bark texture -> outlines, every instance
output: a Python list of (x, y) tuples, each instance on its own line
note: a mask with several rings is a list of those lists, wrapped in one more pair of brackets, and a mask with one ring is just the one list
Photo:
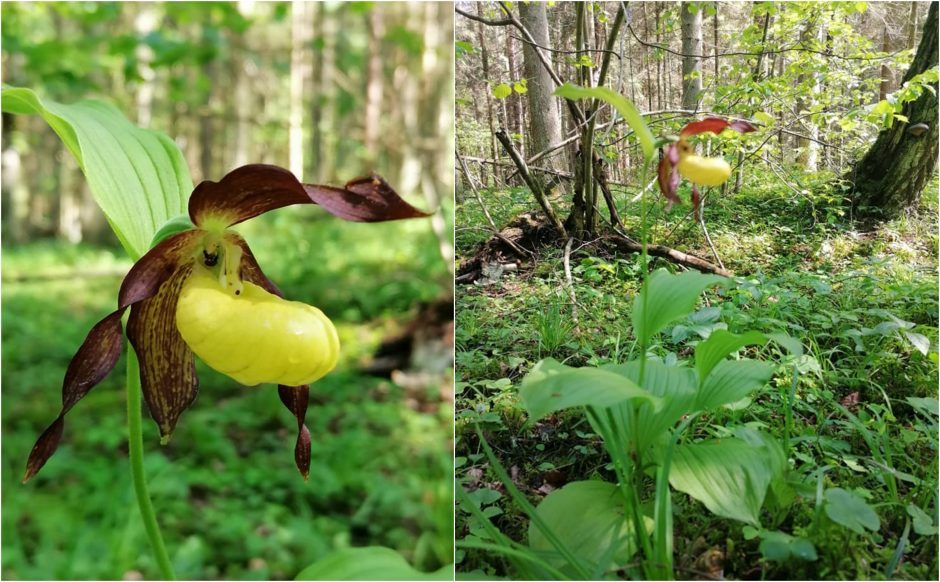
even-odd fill
[[(533, 47), (524, 42), (523, 47), (524, 74), (527, 80), (527, 92), (529, 116), (529, 152), (540, 152), (562, 140), (561, 116), (556, 98), (552, 96), (554, 84), (550, 75), (541, 63)], [(532, 36), (533, 40), (542, 47), (550, 47), (548, 22), (545, 3), (518, 3), (522, 23)], [(545, 163), (553, 169), (560, 169), (553, 158), (548, 158)]]
[[(938, 144), (938, 98), (933, 92), (925, 91), (918, 99), (905, 105), (901, 113), (909, 119), (908, 123), (895, 122), (890, 128), (882, 131), (871, 148), (858, 164), (853, 175), (846, 176), (854, 185), (853, 204), (860, 214), (888, 218), (895, 217), (916, 202), (937, 166)], [(938, 3), (932, 2), (924, 26), (924, 31), (915, 57), (901, 84), (938, 64)], [(925, 124), (928, 128), (922, 133), (918, 132), (917, 124)]]
[(690, 2), (682, 2), (680, 10), (681, 14), (682, 46), (682, 72), (683, 76), (682, 87), (682, 105), (684, 109), (696, 110), (703, 90), (701, 58), (704, 48), (702, 31), (703, 19), (702, 9)]

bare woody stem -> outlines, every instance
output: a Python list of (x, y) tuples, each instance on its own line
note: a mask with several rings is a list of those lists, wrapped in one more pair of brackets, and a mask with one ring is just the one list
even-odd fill
[(143, 464), (143, 450), (141, 389), (138, 358), (129, 342), (127, 348), (127, 377), (128, 429), (129, 457), (134, 488), (142, 520), (162, 579), (167, 580), (175, 580), (175, 575), (166, 549), (149, 494)]

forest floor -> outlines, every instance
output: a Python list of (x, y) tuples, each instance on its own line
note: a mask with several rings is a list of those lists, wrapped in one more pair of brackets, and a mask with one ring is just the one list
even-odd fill
[[(806, 486), (784, 515), (764, 515), (764, 526), (811, 539), (819, 557), (813, 561), (767, 559), (752, 526), (716, 517), (686, 495), (674, 492), (676, 575), (681, 578), (780, 579), (937, 579), (937, 561), (938, 211), (936, 179), (929, 186), (920, 207), (903, 218), (880, 224), (856, 224), (821, 175), (796, 192), (770, 180), (744, 187), (738, 195), (710, 196), (704, 214), (715, 249), (738, 283), (665, 331), (651, 350), (668, 364), (715, 329), (783, 331), (801, 341), (806, 353), (753, 395), (749, 406), (713, 420), (747, 424), (780, 436), (792, 367), (799, 369), (789, 462), (792, 481)], [(484, 455), (475, 430), (478, 426), (518, 488), (535, 504), (567, 482), (595, 478), (614, 479), (602, 442), (578, 411), (556, 413), (529, 428), (516, 390), (523, 376), (541, 359), (551, 357), (575, 367), (626, 361), (636, 349), (630, 324), (630, 306), (640, 284), (639, 256), (618, 254), (597, 241), (584, 241), (571, 251), (571, 271), (579, 324), (574, 325), (561, 244), (544, 246), (514, 271), (496, 269), (475, 284), (457, 285), (457, 479), (503, 534), (524, 544), (529, 519), (513, 502)], [(826, 521), (818, 528), (816, 482), (823, 473), (826, 484), (859, 493), (880, 515), (880, 529), (859, 534)], [(690, 207), (680, 206), (667, 213), (658, 199), (650, 214), (650, 240), (714, 261), (700, 227), (686, 216)], [(491, 234), (476, 199), (468, 194), (457, 204), (457, 258), (466, 261)], [(481, 192), (499, 228), (536, 206), (526, 188)], [(512, 575), (504, 558), (476, 549), (458, 549), (458, 570), (464, 578)], [(634, 194), (615, 191), (628, 233), (639, 233), (639, 204), (627, 202)], [(465, 508), (457, 513), (457, 541), (484, 534)], [(654, 266), (676, 267), (656, 258)]]
[[(151, 494), (177, 576), (181, 579), (293, 579), (303, 568), (338, 548), (378, 544), (399, 551), (418, 569), (433, 570), (452, 562), (452, 388), (449, 370), (407, 387), (364, 373), (381, 341), (404, 328), (420, 304), (450, 293), (450, 276), (428, 225), (414, 221), (361, 226), (329, 219), (322, 212), (303, 210), (263, 217), (241, 228), (263, 268), (289, 297), (317, 305), (333, 318), (344, 346), (337, 370), (312, 386), (306, 423), (313, 439), (310, 481), (304, 481), (294, 465), (295, 422), (270, 386), (246, 388), (199, 363), (200, 393), (194, 405), (184, 413), (169, 445), (160, 447), (156, 426), (144, 412), (145, 461)], [(133, 496), (127, 457), (124, 357), (110, 376), (69, 413), (62, 446), (37, 477), (26, 485), (19, 484), (33, 441), (57, 413), (65, 368), (91, 326), (115, 307), (117, 288), (130, 263), (112, 248), (42, 242), (3, 248), (3, 341), (2, 570), (4, 579), (152, 579), (158, 575)]]

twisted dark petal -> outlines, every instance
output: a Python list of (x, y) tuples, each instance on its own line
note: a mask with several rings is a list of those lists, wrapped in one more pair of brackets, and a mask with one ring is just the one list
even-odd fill
[(679, 175), (675, 164), (678, 162), (678, 147), (674, 144), (670, 144), (664, 148), (663, 154), (658, 166), (658, 182), (660, 190), (670, 204), (680, 204), (681, 200), (678, 197), (677, 192), (679, 181)]
[(253, 164), (237, 168), (222, 178), (219, 182), (205, 181), (198, 185), (190, 198), (189, 213), (194, 224), (203, 226), (208, 219), (215, 218), (222, 220), (230, 226), (272, 210), (295, 204), (318, 204), (332, 214), (346, 220), (362, 222), (374, 222), (427, 216), (427, 214), (409, 205), (383, 180), (376, 176), (354, 180), (348, 183), (345, 188), (302, 184), (288, 170), (272, 165)]
[(309, 387), (306, 385), (293, 387), (291, 386), (279, 385), (278, 392), (281, 401), (297, 419), (298, 434), (294, 453), (296, 465), (306, 481), (308, 477), (311, 460), (311, 439), (309, 431), (304, 423), (309, 397)]
[(240, 274), (241, 278), (261, 287), (270, 293), (283, 298), (283, 294), (280, 290), (263, 272), (245, 240), (239, 235), (233, 232), (226, 233), (226, 240), (239, 246), (243, 252), (240, 267)]
[(170, 236), (152, 249), (137, 261), (123, 280), (119, 294), (119, 307), (125, 307), (155, 295), (162, 284), (176, 272), (179, 265), (191, 262), (196, 246), (205, 232), (193, 229)]
[(177, 268), (170, 278), (160, 287), (156, 295), (140, 302), (132, 307), (127, 327), (127, 335), (140, 361), (141, 387), (151, 415), (158, 425), (161, 433), (161, 442), (167, 442), (182, 412), (194, 402), (198, 391), (198, 380), (196, 376), (193, 353), (178, 331), (176, 323), (176, 306), (182, 286), (192, 270), (192, 263)]
[(176, 272), (178, 265), (189, 260), (201, 233), (197, 229), (176, 234), (166, 239), (139, 259), (124, 278), (119, 295), (118, 308), (94, 326), (69, 364), (63, 384), (63, 407), (55, 421), (44, 431), (35, 444), (29, 456), (24, 482), (30, 480), (42, 467), (57, 449), (61, 440), (64, 426), (64, 417), (73, 406), (110, 373), (120, 356), (123, 335), (121, 319), (125, 310), (130, 306), (157, 294), (164, 282)]
[(38, 472), (57, 449), (61, 439), (64, 426), (64, 418), (68, 411), (96, 385), (102, 381), (115, 366), (121, 354), (122, 334), (121, 318), (126, 308), (122, 308), (107, 316), (92, 328), (81, 346), (69, 364), (63, 384), (62, 395), (63, 406), (57, 418), (41, 435), (30, 453), (23, 482), (27, 482)]
[(367, 222), (426, 217), (428, 214), (413, 207), (403, 200), (384, 179), (376, 175), (353, 179), (345, 185), (345, 190), (315, 185), (304, 185), (310, 197), (333, 214), (350, 221)]

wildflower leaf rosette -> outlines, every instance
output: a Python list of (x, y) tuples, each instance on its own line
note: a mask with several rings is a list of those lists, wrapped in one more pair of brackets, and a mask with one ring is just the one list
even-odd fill
[(120, 321), (129, 308), (126, 334), (139, 360), (142, 393), (164, 443), (168, 441), (183, 411), (193, 403), (198, 391), (194, 353), (213, 368), (246, 385), (277, 383), (280, 399), (297, 420), (298, 435), (295, 446), (295, 463), (306, 479), (310, 465), (310, 433), (304, 424), (310, 385), (335, 367), (340, 346), (333, 323), (318, 308), (285, 299), (276, 285), (267, 278), (244, 239), (230, 227), (266, 212), (296, 204), (317, 204), (335, 216), (349, 221), (373, 222), (429, 216), (405, 202), (381, 177), (371, 176), (354, 180), (341, 187), (303, 184), (287, 170), (272, 165), (247, 165), (234, 170), (217, 182), (205, 181), (196, 186), (188, 200), (189, 224), (176, 219), (155, 236), (155, 245), (135, 263), (124, 279), (119, 292), (117, 309), (94, 326), (70, 363), (63, 384), (63, 406), (57, 418), (39, 437), (29, 456), (24, 482), (34, 477), (60, 445), (66, 413), (112, 371), (120, 356), (124, 332)]

